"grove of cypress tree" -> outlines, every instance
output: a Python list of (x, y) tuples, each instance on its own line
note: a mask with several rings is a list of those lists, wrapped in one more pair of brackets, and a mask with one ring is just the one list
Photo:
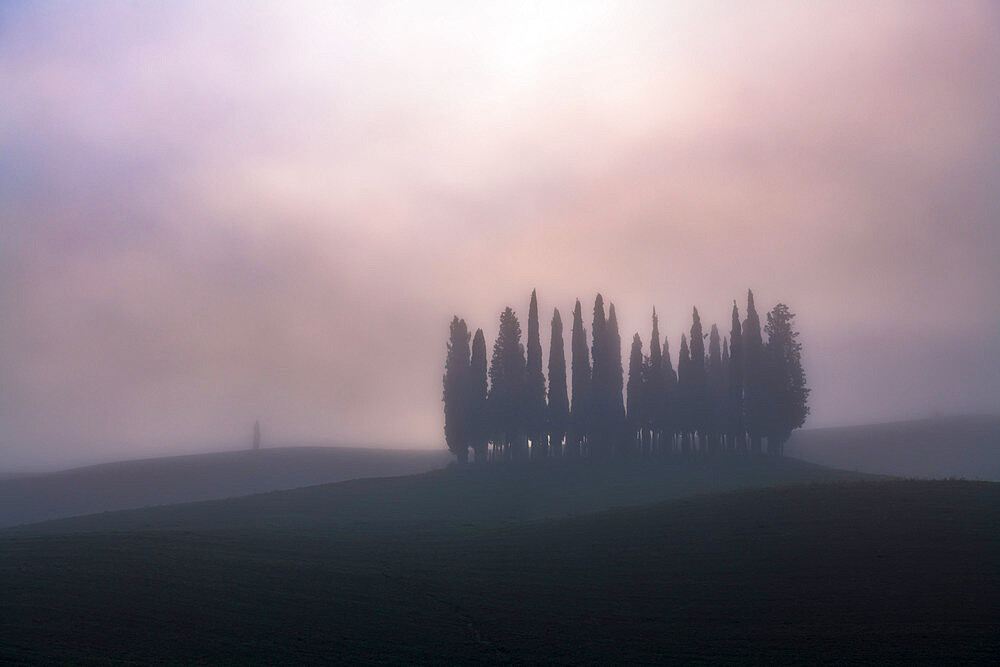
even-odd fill
[(548, 364), (548, 427), (550, 451), (555, 455), (559, 455), (562, 451), (563, 441), (567, 434), (569, 415), (569, 402), (567, 390), (567, 378), (563, 334), (563, 326), (558, 309), (554, 309), (551, 326), (550, 350)]
[(799, 333), (793, 329), (794, 316), (786, 305), (778, 303), (768, 314), (765, 328), (768, 338), (765, 357), (766, 361), (767, 397), (767, 423), (766, 430), (769, 452), (775, 455), (782, 455), (784, 445), (793, 430), (802, 426), (809, 412), (807, 401), (810, 390), (806, 387), (805, 374), (801, 364), (801, 344), (797, 340)]
[(583, 324), (581, 302), (577, 300), (574, 307), (571, 341), (572, 401), (569, 426), (567, 436), (566, 456), (574, 457), (581, 454), (587, 435), (590, 416), (592, 374), (586, 334)]
[(447, 446), (461, 464), (467, 462), (468, 456), (469, 435), (468, 392), (470, 369), (470, 354), (469, 345), (470, 335), (465, 321), (455, 316), (451, 323), (443, 380), (443, 396), (445, 420), (445, 437)]
[(750, 441), (750, 449), (757, 454), (761, 449), (761, 441), (766, 425), (766, 399), (763, 357), (763, 347), (759, 317), (756, 310), (752, 291), (748, 291), (747, 316), (743, 323), (744, 383), (744, 413)]
[(490, 427), (487, 400), (488, 395), (486, 346), (484, 334), (482, 329), (478, 329), (473, 337), (470, 368), (469, 398), (469, 443), (475, 454), (475, 464), (481, 464), (486, 462), (488, 455), (488, 446), (490, 435)]
[(546, 423), (546, 397), (545, 380), (542, 369), (542, 351), (540, 341), (538, 309), (536, 293), (533, 289), (529, 307), (525, 397), (525, 424), (531, 444), (531, 458), (545, 458), (547, 454), (547, 442), (545, 437)]

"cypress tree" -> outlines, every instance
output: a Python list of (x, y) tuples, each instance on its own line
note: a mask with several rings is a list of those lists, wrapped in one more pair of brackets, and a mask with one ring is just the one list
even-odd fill
[(531, 444), (531, 458), (545, 458), (547, 454), (547, 443), (545, 438), (546, 414), (545, 380), (542, 369), (542, 351), (540, 341), (539, 322), (536, 292), (532, 290), (529, 308), (525, 397), (525, 424)]
[(710, 450), (718, 449), (720, 442), (720, 437), (725, 427), (724, 416), (724, 409), (727, 391), (727, 385), (723, 369), (722, 348), (718, 328), (714, 323), (710, 329), (709, 344), (708, 375), (709, 418), (708, 437)]
[(593, 456), (602, 456), (608, 450), (609, 430), (609, 373), (607, 368), (606, 321), (602, 294), (597, 294), (593, 311), (591, 360), (592, 366), (590, 404), (588, 424), (587, 446), (589, 454)]
[(690, 405), (691, 401), (691, 360), (686, 336), (682, 334), (678, 363), (677, 374), (678, 379), (677, 386), (677, 399), (675, 403), (677, 410), (676, 416), (677, 430), (681, 440), (681, 450), (687, 454), (691, 446), (690, 435), (693, 428), (693, 422)]
[(678, 377), (672, 365), (668, 341), (668, 337), (664, 336), (662, 356), (662, 377), (664, 385), (662, 393), (664, 401), (661, 410), (661, 419), (660, 450), (665, 453), (671, 453), (673, 449), (673, 443), (675, 435), (678, 430), (677, 426), (678, 420)]
[(629, 439), (638, 445), (641, 441), (641, 432), (644, 428), (646, 420), (645, 410), (646, 398), (644, 390), (646, 386), (644, 375), (644, 369), (645, 361), (643, 357), (641, 340), (639, 334), (635, 332), (631, 347), (627, 391), (627, 399), (626, 410)]
[(587, 435), (591, 398), (591, 386), (592, 378), (586, 331), (583, 326), (581, 302), (577, 300), (575, 304), (571, 337), (572, 367), (572, 402), (567, 440), (566, 454), (571, 457), (580, 455)]
[(623, 393), (624, 387), (624, 373), (621, 350), (621, 339), (616, 314), (615, 306), (611, 302), (606, 329), (606, 355), (608, 375), (608, 395), (607, 399), (608, 413), (609, 454), (628, 454), (625, 427), (625, 409)]
[(782, 455), (784, 445), (793, 430), (802, 426), (809, 412), (807, 401), (810, 390), (806, 387), (805, 374), (801, 364), (801, 344), (797, 340), (799, 333), (793, 329), (794, 316), (786, 305), (778, 303), (768, 314), (765, 330), (768, 335), (766, 353), (768, 401), (767, 426), (768, 450), (775, 455)]
[(707, 395), (706, 362), (703, 331), (697, 308), (693, 308), (692, 325), (690, 332), (690, 356), (689, 409), (691, 417), (691, 430), (697, 432), (701, 448), (705, 448), (706, 433), (708, 429), (709, 415)]
[(487, 459), (490, 430), (487, 402), (488, 391), (487, 382), (487, 366), (485, 337), (482, 329), (478, 329), (473, 337), (470, 368), (469, 407), (470, 423), (469, 429), (470, 437), (470, 445), (475, 453), (475, 464), (485, 463)]
[(469, 441), (468, 436), (469, 415), (468, 390), (470, 370), (470, 354), (469, 345), (470, 335), (465, 321), (455, 316), (451, 323), (443, 380), (443, 396), (445, 420), (445, 437), (447, 446), (461, 464), (467, 462)]
[(645, 403), (645, 419), (643, 441), (648, 440), (644, 448), (651, 453), (658, 448), (660, 434), (665, 424), (666, 397), (665, 393), (666, 389), (664, 362), (659, 338), (658, 319), (654, 307), (652, 315), (652, 329), (650, 343), (650, 353), (647, 361)]
[(730, 359), (729, 352), (728, 337), (723, 335), (721, 358), (723, 385), (720, 402), (721, 417), (720, 422), (721, 426), (720, 435), (722, 442), (723, 449), (727, 450), (731, 449), (731, 440), (729, 437), (729, 406), (730, 408), (729, 395)]
[(567, 434), (569, 415), (569, 403), (567, 389), (567, 380), (562, 321), (558, 309), (554, 309), (551, 325), (551, 335), (548, 368), (548, 423), (550, 451), (557, 456), (562, 452), (563, 441)]
[(733, 300), (732, 319), (730, 338), (730, 359), (728, 379), (729, 400), (727, 413), (728, 417), (728, 431), (731, 442), (731, 447), (737, 450), (743, 449), (745, 442), (744, 404), (744, 363), (742, 339), (742, 330), (737, 303)]
[(758, 454), (761, 450), (761, 438), (764, 434), (766, 414), (766, 395), (764, 387), (763, 347), (759, 317), (756, 311), (752, 291), (748, 291), (747, 316), (743, 323), (744, 383), (744, 413), (752, 451)]
[(520, 341), (521, 331), (518, 319), (511, 308), (507, 307), (501, 315), (499, 332), (494, 345), (489, 372), (490, 380), (489, 402), (494, 431), (499, 442), (502, 455), (506, 458), (519, 458), (524, 448), (524, 390), (526, 365), (524, 347)]

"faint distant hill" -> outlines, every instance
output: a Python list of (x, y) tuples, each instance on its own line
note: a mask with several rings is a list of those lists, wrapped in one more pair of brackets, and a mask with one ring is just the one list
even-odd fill
[(901, 476), (938, 478), (957, 477), (994, 481), (1000, 481), (1000, 416), (956, 416), (860, 426), (802, 430), (795, 433), (785, 447), (787, 455), (822, 464), (850, 470)]
[(382, 477), (420, 473), (445, 466), (452, 458), (446, 450), (436, 451), (322, 447), (294, 447), (181, 456), (109, 463), (38, 475), (22, 475), (0, 478), (0, 527), (91, 513), (202, 500), (218, 499), (367, 477)]

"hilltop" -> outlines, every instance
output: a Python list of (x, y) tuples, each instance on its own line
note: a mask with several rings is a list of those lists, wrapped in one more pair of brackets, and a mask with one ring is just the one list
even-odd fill
[(1000, 416), (954, 416), (858, 426), (812, 429), (795, 432), (786, 446), (786, 453), (812, 462), (844, 469), (907, 477), (942, 478), (957, 477), (1000, 482)]

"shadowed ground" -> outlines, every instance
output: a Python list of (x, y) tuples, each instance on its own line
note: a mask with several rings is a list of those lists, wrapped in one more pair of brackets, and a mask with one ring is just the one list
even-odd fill
[[(0, 659), (46, 663), (69, 660), (270, 663), (316, 662), (662, 663), (666, 661), (706, 662), (983, 661), (997, 658), (1000, 586), (1000, 484), (962, 482), (844, 481), (691, 496), (697, 484), (672, 501), (562, 518), (535, 518), (584, 508), (552, 499), (583, 491), (598, 478), (593, 468), (540, 467), (533, 473), (499, 469), (478, 477), (455, 470), (392, 480), (367, 480), (238, 499), (67, 520), (0, 533), (0, 578), (4, 583), (0, 620)], [(470, 522), (489, 498), (498, 506), (512, 503), (546, 475), (553, 497)], [(745, 474), (794, 482), (821, 477), (822, 468), (772, 461), (770, 474), (750, 463)], [(473, 487), (480, 489), (449, 521), (437, 512)], [(626, 472), (612, 469), (592, 499), (619, 488)], [(364, 519), (351, 518), (363, 503), (373, 507)], [(436, 497), (415, 503), (434, 488)]]

